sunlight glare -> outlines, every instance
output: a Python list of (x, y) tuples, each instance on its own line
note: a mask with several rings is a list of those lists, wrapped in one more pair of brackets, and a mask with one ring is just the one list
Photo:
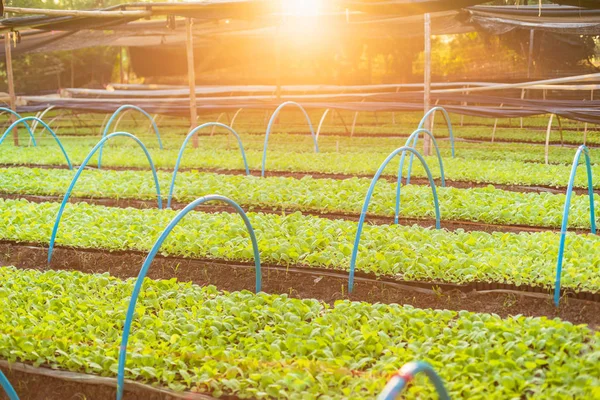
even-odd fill
[(283, 14), (287, 15), (296, 16), (316, 16), (320, 13), (321, 5), (321, 0), (282, 0), (282, 8)]

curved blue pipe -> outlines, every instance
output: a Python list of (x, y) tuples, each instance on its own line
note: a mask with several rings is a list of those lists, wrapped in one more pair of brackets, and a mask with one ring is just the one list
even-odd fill
[(130, 300), (123, 330), (123, 334), (119, 353), (117, 399), (121, 400), (123, 396), (124, 386), (124, 376), (127, 353), (128, 340), (130, 332), (136, 305), (144, 280), (151, 265), (162, 244), (176, 225), (191, 211), (199, 205), (209, 201), (221, 201), (226, 203), (233, 207), (242, 218), (249, 232), (252, 243), (254, 253), (256, 272), (256, 293), (261, 292), (262, 279), (259, 250), (253, 227), (243, 209), (234, 201), (226, 197), (218, 195), (210, 195), (197, 199), (184, 208), (167, 226), (153, 246), (142, 266), (135, 283), (132, 295)]
[(440, 400), (449, 400), (450, 398), (442, 379), (428, 363), (422, 361), (406, 363), (389, 381), (382, 392), (378, 397), (377, 400), (396, 400), (407, 385), (409, 383), (413, 380), (416, 375), (422, 372), (431, 380), (438, 394)]
[[(447, 124), (451, 146), (452, 157), (455, 158), (455, 144), (453, 134), (453, 130), (451, 122), (449, 115), (443, 107), (437, 106), (429, 110), (424, 116), (420, 122), (417, 129), (418, 130), (423, 128), (425, 123), (429, 117), (437, 111), (441, 111)], [(413, 154), (410, 157), (408, 169), (407, 173), (406, 184), (410, 184), (411, 173), (412, 169), (413, 159)], [(416, 148), (417, 143), (419, 136), (417, 135), (414, 139), (412, 147)], [(403, 167), (403, 160), (402, 165)]]
[(69, 186), (64, 197), (59, 209), (55, 223), (52, 231), (48, 253), (48, 263), (50, 263), (52, 258), (54, 246), (61, 218), (72, 191), (77, 181), (90, 160), (94, 155), (103, 145), (107, 141), (115, 137), (122, 136), (131, 138), (142, 148), (149, 162), (152, 172), (156, 187), (157, 194), (158, 208), (162, 210), (162, 200), (160, 192), (160, 188), (156, 170), (154, 164), (148, 151), (144, 144), (135, 136), (129, 133), (123, 132), (117, 132), (109, 135), (99, 141), (86, 157), (78, 169)]
[(570, 205), (576, 173), (582, 153), (585, 155), (586, 166), (588, 181), (588, 192), (590, 203), (590, 215), (591, 233), (596, 234), (595, 208), (594, 205), (594, 191), (592, 179), (592, 171), (588, 148), (584, 144), (578, 148), (573, 162), (566, 194), (566, 200), (564, 208), (561, 229), (558, 255), (555, 286), (554, 299), (555, 306), (558, 307), (560, 299), (561, 285), (562, 268), (568, 224), (568, 218), (570, 209)]
[[(410, 142), (414, 137), (419, 135), (422, 132), (430, 136), (431, 139), (436, 151), (440, 167), (441, 181), (441, 186), (445, 188), (445, 173), (444, 173), (442, 157), (436, 140), (432, 133), (428, 129), (419, 128), (412, 133), (406, 141), (405, 146), (410, 146)], [(395, 216), (394, 220), (397, 225), (399, 220), (401, 187), (403, 167), (406, 152), (402, 152), (398, 175), (396, 193), (396, 201)]]
[(247, 161), (243, 145), (241, 139), (235, 130), (229, 126), (216, 122), (212, 122), (210, 123), (206, 123), (195, 128), (188, 134), (181, 147), (179, 153), (176, 163), (169, 191), (167, 206), (167, 209), (171, 207), (172, 198), (176, 179), (181, 160), (183, 156), (186, 145), (196, 132), (204, 128), (213, 126), (225, 128), (235, 136), (238, 142), (242, 156), (245, 167), (246, 173), (248, 175), (250, 175), (249, 167)]
[(439, 203), (435, 184), (430, 170), (425, 160), (418, 151), (411, 147), (405, 146), (393, 151), (385, 160), (381, 165), (374, 176), (368, 190), (358, 223), (358, 227), (350, 262), (350, 270), (348, 288), (349, 293), (351, 293), (353, 289), (355, 270), (357, 257), (361, 234), (371, 198), (376, 184), (385, 168), (398, 153), (408, 151), (416, 155), (423, 165), (428, 176), (434, 198), (434, 202), (436, 217), (436, 229), (440, 229), (440, 214)]
[[(0, 112), (7, 112), (15, 116), (18, 120), (22, 119), (21, 115), (9, 108), (4, 107), (0, 107)], [(30, 126), (24, 122), (22, 122), (29, 134), (32, 139), (32, 141), (35, 148), (36, 144), (34, 136)]]
[(303, 113), (308, 123), (310, 129), (314, 144), (315, 152), (318, 153), (319, 151), (318, 145), (314, 130), (309, 116), (305, 109), (301, 105), (296, 102), (292, 101), (287, 101), (278, 106), (272, 115), (269, 121), (267, 128), (263, 152), (262, 169), (261, 176), (264, 177), (265, 175), (266, 163), (267, 149), (269, 136), (272, 128), (274, 124), (276, 118), (282, 109), (288, 105), (292, 105), (298, 107)]
[[(151, 122), (154, 130), (156, 134), (160, 150), (161, 148), (162, 151), (163, 147), (158, 128), (154, 120), (151, 115), (141, 108), (136, 106), (127, 104), (119, 107), (111, 116), (108, 120), (102, 135), (102, 138), (106, 137), (111, 126), (115, 118), (123, 111), (129, 109), (137, 110), (148, 118)], [(98, 156), (98, 169), (101, 169), (101, 164), (103, 149), (101, 146)]]
[(9, 400), (19, 400), (19, 398), (17, 394), (12, 386), (4, 374), (0, 370), (0, 385), (4, 390), (7, 395)]
[[(67, 162), (69, 169), (72, 170), (73, 168), (72, 164), (70, 160), (66, 151), (61, 142), (55, 133), (45, 122), (40, 119), (36, 117), (30, 117), (22, 118), (16, 121), (8, 127), (4, 134), (0, 138), (0, 145), (2, 144), (8, 134), (20, 123), (26, 124), (24, 125), (28, 127), (30, 126), (24, 122), (27, 121), (36, 121), (44, 127), (54, 138), (56, 142), (59, 146)], [(32, 141), (35, 147), (36, 143), (34, 136), (28, 128), (31, 135)]]

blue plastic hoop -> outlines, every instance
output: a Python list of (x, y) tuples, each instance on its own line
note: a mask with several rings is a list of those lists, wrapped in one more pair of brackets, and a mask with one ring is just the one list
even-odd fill
[(153, 260), (158, 252), (162, 244), (173, 229), (181, 220), (185, 216), (196, 207), (208, 201), (222, 201), (232, 206), (242, 218), (249, 232), (252, 243), (254, 253), (256, 272), (256, 293), (261, 292), (262, 280), (259, 249), (253, 227), (243, 209), (234, 201), (226, 197), (218, 195), (210, 195), (197, 199), (184, 208), (167, 226), (153, 246), (143, 264), (136, 280), (126, 316), (121, 344), (119, 354), (117, 394), (117, 400), (121, 400), (123, 395), (124, 387), (124, 377), (128, 340), (136, 304), (145, 278)]
[(191, 137), (195, 134), (200, 130), (204, 128), (213, 126), (225, 128), (234, 135), (238, 142), (242, 156), (245, 167), (246, 173), (248, 175), (250, 175), (249, 167), (247, 161), (243, 145), (241, 139), (235, 130), (229, 126), (216, 122), (212, 122), (210, 123), (206, 123), (195, 128), (188, 134), (181, 147), (179, 153), (176, 163), (169, 191), (167, 206), (167, 209), (171, 207), (172, 198), (176, 179), (181, 160), (183, 156), (185, 148)]
[[(136, 106), (127, 104), (119, 107), (111, 116), (108, 120), (102, 135), (102, 138), (106, 137), (114, 119), (123, 111), (129, 109), (137, 110), (138, 111), (147, 117), (150, 121), (156, 134), (160, 150), (161, 148), (162, 151), (163, 147), (158, 128), (154, 120), (151, 115), (141, 108)], [(103, 150), (103, 145), (100, 149), (98, 156), (98, 169), (102, 168), (101, 167), (101, 163)]]
[(109, 135), (99, 141), (86, 157), (78, 169), (69, 186), (64, 197), (59, 209), (55, 223), (52, 231), (48, 253), (48, 263), (50, 263), (52, 258), (54, 246), (61, 218), (72, 191), (78, 179), (94, 154), (101, 148), (104, 143), (114, 137), (123, 136), (133, 139), (143, 150), (149, 162), (152, 172), (156, 187), (157, 195), (158, 208), (162, 210), (162, 200), (160, 192), (160, 188), (156, 170), (150, 155), (147, 149), (141, 141), (135, 136), (126, 132), (117, 132)]
[(305, 109), (299, 104), (293, 101), (287, 101), (278, 106), (272, 115), (269, 121), (266, 132), (263, 153), (262, 167), (261, 176), (264, 177), (265, 175), (266, 163), (267, 149), (269, 136), (272, 128), (274, 124), (276, 118), (282, 109), (288, 105), (292, 105), (298, 107), (302, 112), (306, 118), (308, 124), (310, 129), (314, 144), (315, 152), (318, 153), (319, 151), (318, 145), (314, 130), (309, 116)]
[(0, 371), (0, 385), (4, 390), (10, 400), (19, 400), (19, 398), (16, 392), (6, 376), (4, 375), (2, 371)]
[[(29, 129), (29, 125), (24, 122), (27, 121), (36, 121), (44, 127), (54, 138), (56, 142), (59, 146), (67, 162), (69, 169), (72, 170), (73, 168), (72, 164), (70, 160), (66, 151), (61, 142), (55, 133), (45, 122), (38, 118), (30, 116), (31, 117), (27, 117), (21, 118), (10, 125), (0, 139), (0, 145), (2, 144), (6, 137), (19, 123), (24, 123)], [(36, 146), (36, 142), (33, 133), (28, 129), (30, 133), (34, 146)]]
[(422, 372), (431, 380), (438, 394), (440, 400), (449, 400), (450, 398), (442, 379), (428, 363), (422, 361), (406, 363), (389, 381), (382, 392), (378, 397), (377, 400), (396, 400), (407, 385), (409, 383), (413, 380), (416, 375)]
[(579, 164), (580, 159), (582, 152), (585, 156), (586, 166), (588, 181), (588, 192), (590, 203), (590, 217), (591, 233), (596, 234), (595, 208), (594, 205), (594, 191), (592, 179), (592, 171), (588, 148), (582, 144), (578, 149), (574, 158), (566, 194), (566, 200), (564, 208), (561, 229), (558, 256), (556, 272), (554, 299), (555, 306), (558, 307), (560, 299), (561, 285), (562, 268), (566, 239), (566, 235), (568, 227), (568, 219), (572, 194), (576, 172)]
[[(407, 140), (405, 146), (409, 146), (414, 148), (416, 146), (410, 146), (410, 142), (414, 137), (419, 135), (422, 132), (430, 136), (431, 139), (436, 151), (440, 168), (441, 182), (441, 186), (445, 188), (445, 176), (442, 157), (436, 140), (432, 133), (428, 129), (419, 128), (412, 133)], [(394, 221), (397, 225), (399, 220), (400, 204), (400, 200), (402, 177), (403, 168), (406, 152), (402, 152), (399, 168), (398, 175), (396, 193), (396, 204)]]
[(418, 151), (411, 147), (405, 146), (393, 151), (385, 160), (381, 165), (374, 176), (369, 187), (361, 213), (358, 224), (358, 227), (351, 256), (348, 289), (349, 293), (351, 293), (353, 289), (355, 270), (361, 234), (371, 198), (376, 184), (385, 168), (394, 157), (401, 152), (408, 151), (416, 155), (423, 165), (428, 176), (433, 193), (436, 218), (436, 230), (441, 228), (439, 203), (435, 184), (430, 170), (425, 160)]
[[(451, 146), (452, 157), (455, 158), (455, 144), (453, 134), (453, 130), (451, 122), (449, 115), (443, 107), (437, 106), (431, 109), (424, 115), (419, 124), (417, 130), (423, 129), (424, 125), (428, 118), (437, 111), (441, 111), (447, 124)], [(413, 154), (410, 157), (408, 169), (407, 173), (406, 184), (410, 184), (411, 173), (412, 169), (413, 159)], [(412, 147), (416, 148), (417, 143), (419, 136), (418, 134), (414, 139)]]
[[(15, 116), (18, 120), (22, 119), (21, 115), (11, 109), (4, 107), (0, 107), (0, 112), (7, 112)], [(23, 123), (24, 125), (27, 130), (32, 138), (34, 146), (36, 146), (36, 143), (34, 138), (33, 137), (33, 133), (30, 126), (24, 122)]]

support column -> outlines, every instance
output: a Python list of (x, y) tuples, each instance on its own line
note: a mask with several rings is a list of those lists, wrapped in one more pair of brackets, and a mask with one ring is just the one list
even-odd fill
[[(431, 100), (430, 96), (431, 86), (431, 23), (430, 14), (424, 14), (424, 93), (424, 111), (425, 113), (429, 111), (431, 107)], [(431, 153), (431, 140), (428, 135), (424, 135), (424, 155), (428, 157)], [(431, 120), (429, 117), (425, 124), (425, 129), (431, 130)]]
[[(9, 99), (10, 108), (14, 111), (16, 111), (16, 98), (14, 84), (14, 78), (12, 64), (12, 56), (11, 52), (12, 48), (11, 41), (11, 32), (4, 33), (5, 55), (5, 62), (7, 75), (7, 79), (9, 95), (10, 101)], [(18, 127), (13, 128), (13, 142), (15, 146), (19, 146)], [(16, 117), (12, 113), (10, 117), (13, 124), (16, 120)]]
[[(197, 112), (196, 93), (195, 91), (196, 85), (193, 40), (192, 27), (193, 23), (191, 18), (186, 18), (186, 26), (187, 38), (186, 43), (188, 70), (188, 78), (190, 94), (190, 129), (192, 129), (196, 126), (197, 120)], [(192, 139), (192, 144), (193, 148), (198, 148), (198, 138), (195, 134)]]

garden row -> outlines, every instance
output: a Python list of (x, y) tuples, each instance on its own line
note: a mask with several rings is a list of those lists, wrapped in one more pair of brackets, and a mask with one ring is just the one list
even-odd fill
[[(559, 235), (551, 232), (513, 234), (435, 230), (394, 225), (365, 226), (358, 251), (357, 269), (363, 273), (405, 281), (464, 283), (486, 282), (536, 286), (547, 289), (554, 288)], [(278, 265), (348, 270), (356, 232), (356, 222), (325, 219), (296, 213), (285, 215), (249, 213), (250, 220), (256, 231), (261, 258), (264, 262)], [(175, 214), (172, 210), (110, 208), (79, 203), (68, 205), (58, 232), (57, 245), (69, 247), (118, 251), (124, 250), (148, 251)], [(236, 214), (192, 212), (178, 225), (161, 248), (162, 254), (195, 258), (248, 262), (253, 259), (252, 247), (244, 226)], [(58, 209), (57, 203), (31, 203), (24, 200), (0, 200), (0, 225), (7, 227), (0, 234), (0, 240), (48, 245)], [(568, 235), (563, 270), (563, 288), (576, 292), (597, 293), (600, 289), (600, 238), (594, 235)]]
[[(214, 396), (233, 395), (239, 398), (375, 398), (397, 367), (415, 359), (428, 361), (440, 372), (453, 398), (498, 399), (524, 397), (535, 399), (591, 399), (599, 396), (600, 376), (597, 366), (600, 355), (599, 334), (586, 327), (544, 318), (527, 318), (520, 316), (503, 319), (495, 315), (464, 312), (422, 310), (406, 306), (339, 301), (332, 306), (313, 300), (292, 299), (285, 296), (244, 292), (228, 293), (178, 282), (146, 280), (134, 321), (125, 373), (127, 378), (173, 389), (204, 393)], [(103, 275), (92, 275), (70, 272), (20, 270), (13, 268), (0, 268), (0, 292), (3, 302), (0, 312), (0, 356), (9, 361), (110, 377), (115, 377), (123, 321), (133, 284)], [(421, 377), (409, 390), (406, 398), (432, 397), (434, 391)]]
[[(356, 217), (360, 214), (371, 179), (365, 178), (354, 178), (341, 180), (331, 179), (276, 177), (261, 178), (243, 175), (223, 175), (190, 171), (178, 173), (172, 201), (186, 204), (201, 196), (217, 193), (233, 199), (248, 209), (298, 211)], [(562, 222), (565, 194), (505, 191), (492, 187), (464, 189), (438, 186), (436, 190), (439, 200), (442, 221), (464, 221), (488, 224), (559, 228)], [(145, 171), (89, 170), (82, 174), (71, 195), (80, 199), (146, 200), (145, 207), (157, 207), (157, 191), (151, 172)], [(59, 169), (15, 168), (0, 168), (0, 195), (63, 196), (74, 175), (72, 171)], [(435, 216), (432, 190), (429, 186), (409, 185), (401, 188), (400, 217), (432, 220)], [(377, 184), (375, 194), (369, 208), (369, 214), (374, 216), (393, 217), (396, 203), (396, 183), (382, 180)], [(569, 226), (575, 228), (590, 229), (589, 197), (585, 195), (573, 196), (571, 203)], [(172, 173), (158, 172), (161, 196), (166, 203)], [(595, 207), (600, 209), (600, 198), (595, 194)], [(472, 229), (483, 229), (475, 225)], [(394, 220), (390, 218), (386, 221), (390, 223)]]
[[(507, 161), (490, 158), (486, 159), (475, 159), (451, 158), (446, 157), (443, 161), (446, 179), (451, 181), (490, 184), (540, 186), (560, 188), (566, 187), (571, 169), (571, 165), (547, 165), (517, 161)], [(295, 153), (276, 151), (267, 151), (266, 174), (280, 172), (301, 174), (308, 173), (315, 175), (322, 174), (372, 177), (385, 158), (383, 154), (375, 156), (368, 153)], [(208, 150), (191, 148), (186, 150), (181, 162), (181, 168), (240, 171), (244, 169), (244, 164), (239, 150)], [(41, 147), (20, 147), (5, 151), (0, 150), (0, 165), (35, 165), (62, 166), (66, 165), (65, 157), (57, 148)], [(105, 149), (102, 166), (124, 168), (148, 168), (148, 160), (141, 150), (127, 147)], [(173, 169), (177, 158), (178, 151), (153, 149), (151, 153), (155, 165), (159, 168)], [(85, 146), (69, 146), (67, 151), (74, 164), (79, 164), (91, 150)], [(263, 155), (262, 151), (247, 151), (246, 155), (250, 169), (254, 171), (260, 171)], [(425, 158), (435, 178), (440, 177), (440, 170), (436, 156)], [(582, 170), (575, 178), (575, 187), (586, 188), (588, 180)], [(412, 177), (425, 178), (426, 174), (419, 162), (415, 160)], [(593, 165), (593, 180), (595, 188), (600, 188), (600, 165)], [(396, 176), (397, 170), (393, 165), (384, 172), (384, 176)]]

